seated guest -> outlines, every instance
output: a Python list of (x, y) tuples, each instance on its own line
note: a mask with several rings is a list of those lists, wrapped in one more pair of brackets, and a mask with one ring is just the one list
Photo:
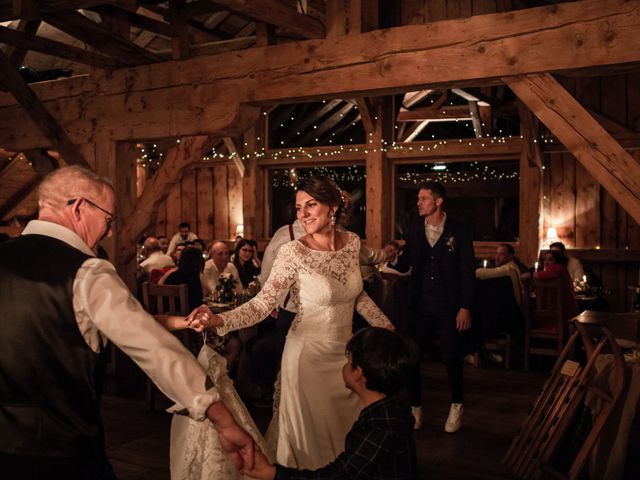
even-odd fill
[(256, 267), (260, 269), (261, 267), (261, 263), (262, 263), (259, 257), (258, 250), (258, 245), (256, 241), (252, 239), (246, 239), (247, 243), (252, 247), (254, 252), (252, 257), (252, 261)]
[(179, 264), (180, 256), (183, 250), (188, 246), (186, 242), (184, 243), (178, 244), (174, 250), (170, 255), (174, 261), (174, 264), (177, 265)]
[(360, 330), (350, 339), (346, 347), (347, 360), (342, 370), (345, 386), (356, 394), (364, 407), (345, 439), (345, 450), (332, 462), (316, 470), (297, 470), (277, 465), (270, 465), (262, 453), (256, 448), (254, 469), (242, 471), (248, 476), (260, 479), (337, 479), (418, 479), (413, 425), (414, 421), (407, 407), (400, 404), (395, 396), (405, 385), (408, 368), (415, 363), (417, 356), (414, 347), (396, 333), (382, 328), (371, 327)]
[(173, 235), (169, 243), (169, 246), (167, 252), (170, 256), (173, 253), (177, 246), (177, 245), (188, 241), (192, 241), (198, 238), (196, 234), (190, 231), (190, 224), (187, 222), (182, 222), (179, 226), (179, 232)]
[(204, 264), (204, 260), (200, 251), (197, 248), (189, 247), (183, 250), (178, 267), (167, 273), (159, 280), (158, 284), (177, 285), (186, 284), (188, 289), (188, 296), (189, 302), (188, 309), (192, 310), (200, 306), (203, 301), (203, 291), (200, 276), (203, 270)]
[(515, 298), (519, 306), (522, 304), (522, 294), (521, 273), (514, 259), (515, 252), (511, 244), (501, 244), (496, 248), (495, 261), (495, 268), (478, 268), (476, 271), (476, 278), (482, 280), (501, 277), (509, 277), (511, 281)]
[(212, 244), (210, 250), (210, 259), (206, 261), (201, 278), (202, 284), (206, 294), (212, 293), (217, 288), (219, 276), (223, 273), (229, 273), (233, 279), (235, 289), (238, 290), (242, 285), (239, 278), (239, 274), (237, 269), (234, 264), (229, 262), (229, 250), (227, 246), (224, 242), (219, 241)]
[(398, 242), (394, 241), (388, 241), (383, 248), (384, 253), (386, 254), (387, 260), (379, 264), (379, 268), (380, 272), (408, 276), (411, 271), (400, 271), (403, 270), (399, 265), (398, 259), (402, 254), (402, 248)]
[(584, 269), (579, 259), (567, 255), (566, 247), (563, 243), (558, 241), (550, 244), (549, 249), (561, 252), (563, 256), (567, 257), (567, 262), (566, 267), (570, 277), (571, 281), (578, 281), (582, 280), (585, 275)]
[(158, 239), (154, 237), (148, 237), (144, 242), (144, 252), (146, 256), (146, 259), (140, 263), (140, 267), (148, 274), (153, 270), (168, 267), (174, 267), (175, 265), (171, 256), (163, 253)]
[(167, 237), (163, 235), (161, 236), (157, 236), (158, 241), (160, 245), (160, 247), (163, 253), (167, 253), (169, 242)]
[(255, 250), (248, 240), (241, 238), (236, 244), (233, 261), (233, 264), (237, 269), (241, 283), (244, 288), (247, 288), (249, 284), (253, 279), (253, 277), (260, 274), (260, 268), (255, 265), (253, 258), (255, 254)]
[(198, 238), (192, 241), (191, 242), (191, 246), (195, 247), (196, 248), (202, 252), (205, 252), (206, 248), (204, 241)]
[[(573, 283), (566, 267), (567, 261), (567, 257), (562, 254), (559, 250), (550, 250), (545, 254), (544, 267), (544, 271), (535, 272), (535, 280), (546, 280), (561, 279), (561, 300), (563, 315), (564, 320), (570, 319), (577, 315), (579, 311), (575, 297)], [(555, 329), (555, 325), (550, 325), (550, 329)]]

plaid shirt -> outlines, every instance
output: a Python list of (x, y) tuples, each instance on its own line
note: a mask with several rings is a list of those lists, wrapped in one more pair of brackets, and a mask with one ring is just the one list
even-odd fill
[(389, 396), (364, 408), (345, 439), (345, 451), (329, 464), (315, 471), (291, 469), (277, 465), (276, 480), (354, 480), (358, 479), (387, 480), (412, 480), (417, 478), (415, 444), (413, 436), (413, 420), (407, 408), (402, 408), (393, 396)]

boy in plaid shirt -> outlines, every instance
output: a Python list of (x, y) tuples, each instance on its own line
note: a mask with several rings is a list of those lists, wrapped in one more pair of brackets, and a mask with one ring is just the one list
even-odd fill
[(347, 360), (342, 372), (346, 387), (358, 395), (364, 408), (345, 439), (345, 450), (331, 463), (317, 470), (297, 470), (277, 465), (270, 465), (262, 453), (256, 450), (254, 469), (242, 471), (245, 475), (264, 480), (352, 480), (356, 479), (395, 480), (412, 480), (418, 478), (413, 430), (414, 420), (408, 408), (400, 405), (394, 395), (405, 386), (407, 368), (416, 362), (417, 357), (414, 345), (397, 334), (382, 328), (371, 327), (360, 330), (351, 338), (346, 347)]

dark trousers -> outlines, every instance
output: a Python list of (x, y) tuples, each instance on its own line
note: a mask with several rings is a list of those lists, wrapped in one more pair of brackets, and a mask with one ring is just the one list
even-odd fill
[(53, 479), (78, 480), (115, 480), (116, 477), (106, 455), (102, 453), (88, 456), (65, 458), (15, 455), (0, 453), (0, 477), (4, 480), (30, 480)]
[[(425, 348), (433, 338), (438, 337), (441, 357), (446, 367), (451, 394), (451, 403), (462, 403), (463, 399), (463, 341), (462, 334), (456, 330), (456, 316), (459, 311), (439, 305), (437, 301), (422, 299), (422, 313), (411, 321), (408, 333), (418, 346), (421, 359)], [(410, 371), (408, 379), (408, 389), (411, 406), (420, 406), (422, 382), (419, 363)]]
[(254, 374), (258, 383), (263, 387), (269, 387), (273, 385), (280, 369), (280, 365), (287, 334), (296, 313), (280, 309), (275, 324), (275, 329), (264, 336), (257, 339), (253, 346), (251, 351), (254, 364)]

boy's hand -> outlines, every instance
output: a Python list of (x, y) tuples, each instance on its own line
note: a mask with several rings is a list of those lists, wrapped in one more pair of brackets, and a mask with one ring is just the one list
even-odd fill
[(276, 473), (276, 468), (268, 462), (265, 456), (259, 449), (255, 449), (253, 469), (246, 468), (247, 463), (245, 463), (245, 467), (241, 471), (244, 475), (261, 480), (274, 480)]

